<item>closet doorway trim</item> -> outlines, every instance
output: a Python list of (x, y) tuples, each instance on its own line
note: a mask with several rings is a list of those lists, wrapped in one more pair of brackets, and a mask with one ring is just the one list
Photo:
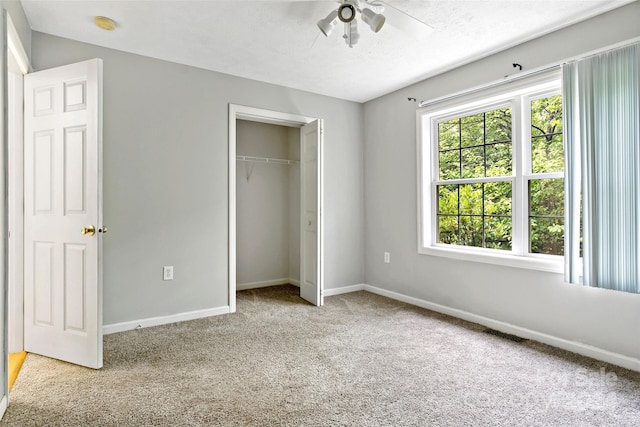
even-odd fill
[[(229, 191), (228, 198), (229, 245), (228, 264), (228, 301), (230, 314), (236, 312), (236, 126), (237, 120), (243, 120), (299, 128), (318, 119), (318, 118), (280, 112), (235, 104), (229, 104), (229, 109), (228, 172)], [(322, 235), (317, 237), (322, 240)], [(319, 258), (323, 258), (322, 252)], [(321, 261), (320, 266), (325, 265)]]

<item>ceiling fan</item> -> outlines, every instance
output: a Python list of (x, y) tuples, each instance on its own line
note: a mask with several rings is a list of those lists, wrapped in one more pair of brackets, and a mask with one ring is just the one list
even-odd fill
[(344, 24), (344, 32), (343, 37), (347, 45), (351, 48), (358, 43), (360, 36), (358, 30), (357, 15), (360, 14), (362, 21), (369, 26), (372, 31), (376, 33), (380, 31), (387, 21), (387, 16), (389, 19), (389, 23), (397, 28), (410, 33), (417, 34), (424, 34), (425, 30), (431, 31), (433, 29), (423, 22), (381, 0), (340, 0), (338, 8), (332, 11), (325, 18), (318, 20), (317, 25), (321, 32), (327, 37), (331, 34), (339, 20)]

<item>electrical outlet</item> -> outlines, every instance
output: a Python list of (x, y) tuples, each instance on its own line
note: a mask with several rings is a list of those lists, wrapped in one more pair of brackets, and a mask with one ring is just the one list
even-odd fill
[(165, 281), (174, 279), (174, 267), (172, 266), (164, 266), (163, 269), (163, 280)]
[(388, 252), (384, 252), (384, 263), (390, 263), (390, 253)]

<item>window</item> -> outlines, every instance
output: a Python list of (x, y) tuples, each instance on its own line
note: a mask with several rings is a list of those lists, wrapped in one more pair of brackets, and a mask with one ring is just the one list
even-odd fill
[(530, 126), (531, 174), (528, 178), (528, 208), (529, 252), (556, 255), (564, 255), (564, 149), (562, 137), (562, 110), (561, 95), (558, 94), (530, 100)]
[(562, 271), (564, 244), (564, 167), (562, 105), (559, 76), (548, 76), (534, 81), (518, 83), (464, 97), (457, 97), (458, 101), (418, 111), (420, 161), (421, 166), (420, 195), (420, 252), (466, 259), (557, 271)]
[(436, 183), (437, 221), (437, 242), (456, 245), (511, 250), (512, 232), (512, 110), (510, 106), (500, 108), (437, 122), (438, 130), (438, 162), (439, 178)]

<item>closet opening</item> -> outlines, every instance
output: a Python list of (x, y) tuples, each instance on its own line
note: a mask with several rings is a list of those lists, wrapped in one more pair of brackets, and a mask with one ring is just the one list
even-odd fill
[(230, 104), (229, 110), (229, 312), (236, 312), (236, 291), (270, 286), (291, 284), (300, 287), (300, 296), (314, 305), (321, 306), (323, 302), (322, 292), (323, 286), (322, 262), (323, 248), (322, 203), (322, 120), (313, 118)]
[(300, 164), (300, 129), (290, 127), (237, 119), (236, 127), (236, 291), (286, 284), (300, 286)]

